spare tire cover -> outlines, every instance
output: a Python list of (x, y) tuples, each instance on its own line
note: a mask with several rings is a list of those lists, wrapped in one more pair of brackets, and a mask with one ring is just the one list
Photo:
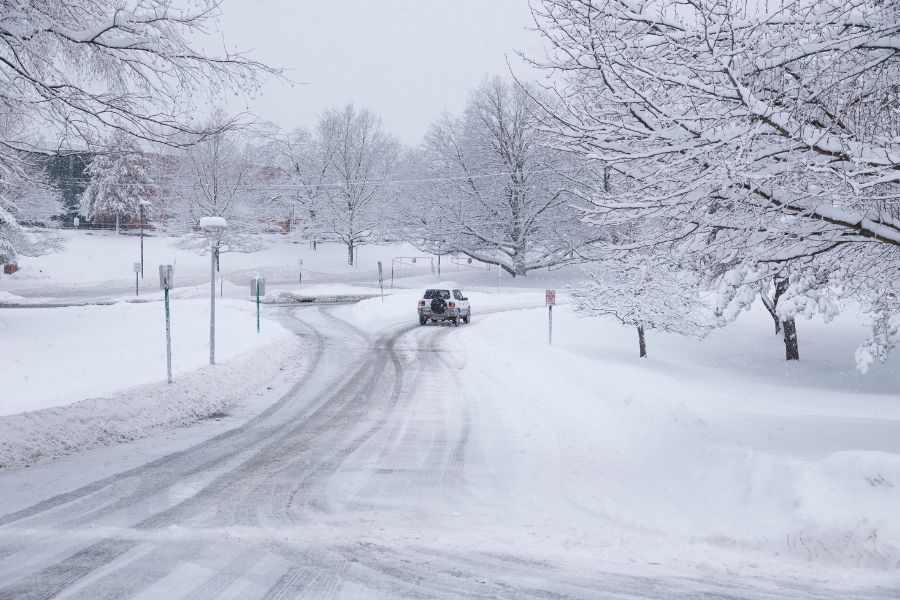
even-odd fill
[(447, 307), (447, 303), (441, 298), (434, 298), (431, 303), (431, 309), (432, 313), (440, 314), (444, 312)]

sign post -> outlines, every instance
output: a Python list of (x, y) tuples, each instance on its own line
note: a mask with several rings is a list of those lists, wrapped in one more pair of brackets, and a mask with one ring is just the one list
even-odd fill
[(299, 258), (299, 269), (298, 271), (299, 275), (298, 290), (301, 285), (302, 287), (302, 274), (303, 258)]
[(260, 333), (260, 296), (265, 294), (265, 279), (261, 277), (253, 277), (251, 280), (251, 294), (255, 294), (256, 299), (257, 319), (257, 332)]
[(133, 267), (135, 275), (135, 295), (138, 296), (139, 294), (139, 275), (142, 276), (143, 272), (143, 267), (142, 263), (138, 262), (134, 262)]
[(552, 311), (553, 307), (556, 303), (556, 290), (546, 290), (545, 299), (546, 304), (548, 307), (549, 330), (548, 331), (548, 344), (552, 345)]
[(384, 302), (383, 283), (383, 273), (382, 262), (378, 260), (377, 264), (378, 268), (378, 277), (381, 294), (382, 302)]
[(167, 380), (170, 385), (173, 381), (172, 376), (171, 330), (170, 329), (170, 316), (169, 291), (173, 284), (173, 270), (171, 265), (159, 265), (160, 282), (164, 290), (165, 322), (166, 320), (166, 345), (167, 367)]

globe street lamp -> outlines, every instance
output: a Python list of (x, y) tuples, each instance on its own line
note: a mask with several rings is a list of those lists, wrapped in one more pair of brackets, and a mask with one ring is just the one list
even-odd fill
[(209, 364), (214, 366), (215, 362), (215, 282), (216, 250), (223, 234), (227, 227), (227, 221), (222, 217), (210, 216), (200, 218), (200, 226), (206, 233), (210, 241), (211, 270), (210, 291), (210, 345)]

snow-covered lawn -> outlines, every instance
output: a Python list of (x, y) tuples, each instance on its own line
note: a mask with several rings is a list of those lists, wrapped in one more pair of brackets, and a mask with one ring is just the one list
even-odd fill
[[(110, 306), (93, 306), (41, 309), (8, 309), (0, 313), (1, 332), (0, 362), (3, 366), (4, 393), (0, 401), (0, 416), (62, 405), (93, 397), (109, 395), (134, 386), (166, 380), (166, 353), (164, 308), (162, 303), (134, 304), (123, 303)], [(216, 354), (218, 362), (226, 362), (244, 353), (253, 352), (291, 335), (277, 322), (263, 320), (260, 334), (256, 332), (253, 308), (250, 304), (225, 299), (217, 304), (216, 333)], [(173, 369), (175, 379), (207, 364), (209, 355), (209, 302), (197, 299), (171, 301), (171, 318)]]
[[(816, 322), (800, 322), (805, 361), (786, 365), (778, 354), (780, 341), (769, 330), (768, 316), (760, 309), (703, 342), (649, 333), (650, 359), (638, 359), (636, 332), (615, 323), (577, 317), (563, 305), (554, 311), (554, 346), (548, 346), (546, 308), (494, 314), (446, 339), (447, 349), (465, 368), (461, 395), (475, 397), (483, 421), (490, 421), (498, 446), (481, 448), (496, 457), (492, 467), (511, 473), (518, 486), (511, 495), (522, 498), (523, 520), (547, 521), (551, 530), (581, 531), (585, 542), (609, 560), (697, 567), (707, 561), (719, 568), (784, 574), (795, 569), (823, 573), (823, 565), (844, 567), (833, 575), (851, 580), (856, 567), (891, 573), (900, 567), (900, 367), (896, 359), (863, 377), (855, 371), (850, 351), (859, 325), (847, 320), (826, 326)], [(485, 472), (485, 487), (497, 473)]]
[(171, 304), (172, 353), (174, 384), (167, 384), (164, 309), (162, 303), (27, 309), (4, 309), (0, 315), (0, 363), (3, 375), (3, 393), (0, 397), (0, 469), (26, 465), (46, 457), (103, 444), (140, 437), (159, 427), (189, 423), (220, 412), (293, 374), (288, 370), (296, 360), (298, 339), (273, 320), (263, 320), (260, 334), (256, 332), (255, 316), (249, 303), (226, 299), (217, 305), (216, 366), (208, 366), (209, 305), (205, 300), (173, 300)]
[[(0, 275), (0, 290), (20, 295), (40, 293), (45, 296), (78, 292), (103, 292), (113, 289), (126, 293), (134, 288), (133, 263), (140, 261), (139, 238), (134, 232), (124, 235), (101, 231), (67, 230), (59, 232), (66, 244), (63, 251), (36, 257), (20, 257), (18, 263), (21, 270), (12, 276)], [(304, 282), (364, 279), (373, 284), (377, 282), (377, 261), (382, 261), (384, 275), (388, 284), (393, 256), (422, 256), (420, 252), (405, 244), (361, 247), (358, 254), (360, 267), (347, 266), (346, 247), (337, 243), (321, 243), (314, 252), (306, 242), (299, 242), (277, 234), (259, 235), (262, 249), (251, 253), (224, 252), (219, 265), (225, 278), (248, 290), (250, 277), (257, 275), (265, 276), (273, 283), (277, 281), (292, 285), (299, 283), (301, 268)], [(158, 265), (173, 264), (176, 288), (209, 282), (209, 255), (179, 247), (177, 238), (154, 234), (144, 238), (145, 279), (140, 282), (142, 293), (158, 291)], [(430, 263), (421, 261), (415, 265), (409, 264), (397, 268), (398, 276), (430, 272)]]

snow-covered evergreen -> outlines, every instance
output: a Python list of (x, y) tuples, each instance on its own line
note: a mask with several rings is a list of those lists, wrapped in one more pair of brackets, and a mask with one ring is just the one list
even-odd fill
[(116, 134), (110, 142), (107, 151), (97, 154), (92, 160), (87, 169), (90, 180), (82, 196), (80, 212), (92, 223), (114, 223), (116, 232), (120, 231), (120, 225), (141, 218), (141, 202), (150, 202), (155, 192), (155, 186), (149, 175), (150, 160), (135, 144), (122, 134)]

